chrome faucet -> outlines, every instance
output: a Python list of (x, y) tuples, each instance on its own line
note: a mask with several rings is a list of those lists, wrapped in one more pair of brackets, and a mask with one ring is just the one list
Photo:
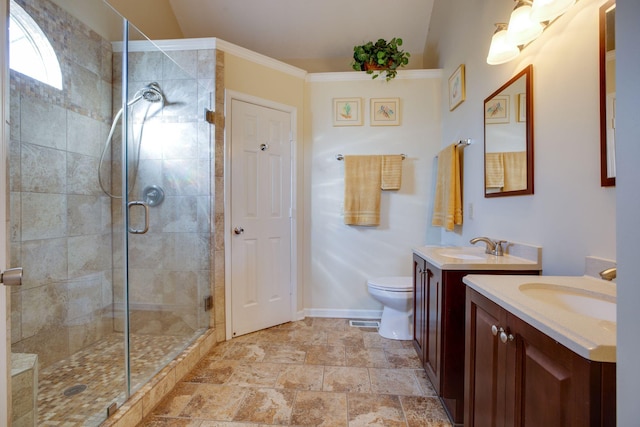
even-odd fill
[(477, 237), (470, 240), (470, 244), (474, 244), (478, 242), (484, 242), (486, 245), (485, 253), (494, 255), (499, 256), (503, 256), (504, 254), (502, 244), (507, 242), (506, 241), (500, 240), (494, 241), (486, 237)]
[(616, 278), (617, 274), (617, 269), (616, 267), (612, 267), (599, 272), (600, 277), (605, 280), (611, 281)]

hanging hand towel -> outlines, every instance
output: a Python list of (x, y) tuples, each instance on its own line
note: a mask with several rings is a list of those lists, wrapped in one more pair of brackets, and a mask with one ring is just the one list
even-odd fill
[(382, 158), (382, 163), (381, 190), (399, 190), (401, 186), (402, 170), (402, 155), (384, 155)]
[(438, 155), (437, 176), (432, 225), (444, 227), (448, 231), (452, 231), (455, 225), (461, 225), (463, 220), (460, 176), (461, 172), (460, 168), (458, 151), (456, 145), (452, 144), (441, 151)]
[(344, 209), (344, 223), (348, 225), (377, 226), (380, 221), (380, 199), (381, 177), (381, 168), (382, 156), (345, 156), (345, 186)]

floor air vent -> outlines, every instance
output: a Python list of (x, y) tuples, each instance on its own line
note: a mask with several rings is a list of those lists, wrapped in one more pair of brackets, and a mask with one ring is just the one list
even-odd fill
[(368, 321), (354, 320), (350, 320), (349, 323), (351, 327), (372, 328), (379, 328), (379, 322), (377, 321), (372, 321), (366, 320)]

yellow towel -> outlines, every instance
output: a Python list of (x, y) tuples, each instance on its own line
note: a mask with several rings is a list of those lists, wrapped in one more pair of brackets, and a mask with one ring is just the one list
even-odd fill
[(503, 153), (504, 165), (504, 186), (503, 191), (512, 191), (525, 190), (527, 186), (527, 156), (525, 151), (519, 152), (507, 152)]
[(380, 204), (381, 174), (382, 156), (345, 156), (345, 187), (344, 210), (344, 224), (351, 225), (375, 226), (380, 224)]
[(399, 190), (401, 186), (402, 172), (402, 155), (384, 155), (382, 158), (382, 163), (381, 190)]
[(458, 151), (456, 145), (453, 144), (438, 153), (437, 178), (434, 200), (434, 208), (432, 222), (432, 226), (440, 226), (451, 232), (454, 229), (454, 225), (461, 225), (463, 220), (462, 213), (462, 203), (460, 177), (461, 172)]
[(485, 153), (485, 184), (487, 188), (500, 188), (504, 187), (505, 177), (503, 159), (503, 153)]

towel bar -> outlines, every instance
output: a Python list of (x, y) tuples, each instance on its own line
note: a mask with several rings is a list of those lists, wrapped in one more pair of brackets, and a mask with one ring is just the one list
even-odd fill
[[(344, 155), (340, 154), (337, 154), (335, 157), (336, 159), (340, 161), (344, 160)], [(405, 154), (400, 154), (403, 160), (408, 156)]]
[[(464, 148), (472, 144), (472, 140), (469, 138), (467, 139), (462, 139), (454, 142), (453, 145), (454, 143), (456, 147), (461, 146)], [(437, 155), (433, 158), (438, 158), (438, 155)]]

